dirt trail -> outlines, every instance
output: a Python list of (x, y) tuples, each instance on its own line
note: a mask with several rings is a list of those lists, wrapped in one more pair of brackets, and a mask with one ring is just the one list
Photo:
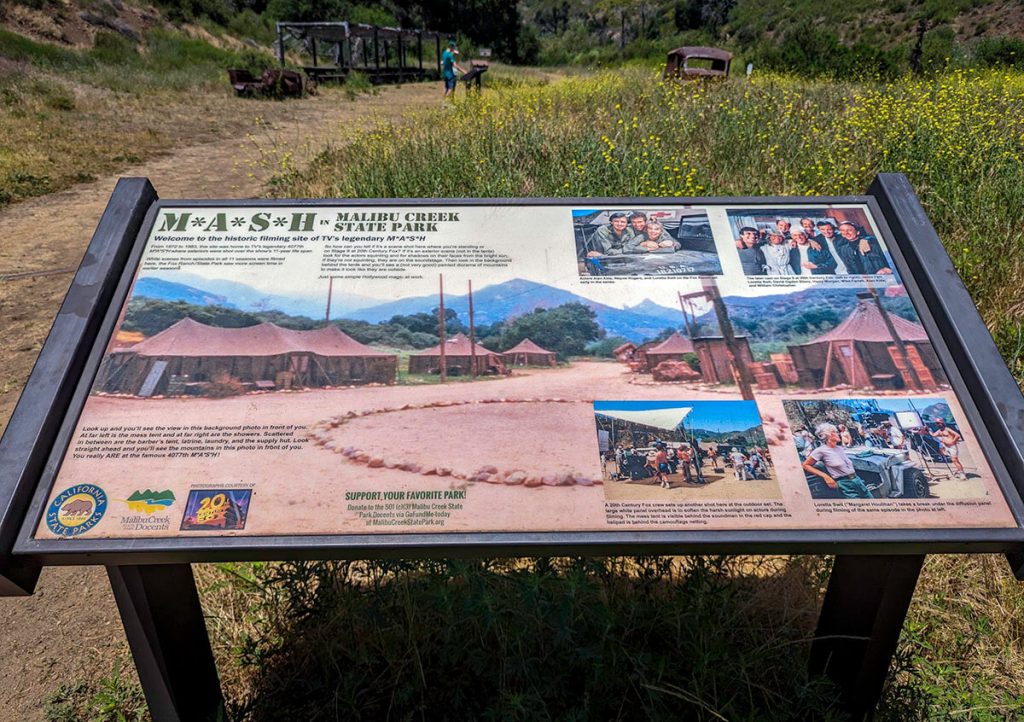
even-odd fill
[[(118, 176), (146, 176), (164, 198), (245, 198), (259, 195), (263, 184), (276, 168), (268, 167), (266, 151), (271, 151), (271, 160), (290, 150), (301, 166), (343, 129), (369, 126), (378, 118), (400, 119), (408, 110), (440, 102), (436, 83), (383, 89), (379, 94), (348, 101), (337, 90), (299, 101), (253, 104), (252, 143), (241, 134), (229, 139), (172, 149), (167, 155), (125, 169), (123, 173), (18, 204), (0, 212), (0, 434), (5, 426)], [(103, 569), (93, 567), (45, 570), (36, 595), (29, 599), (0, 599), (0, 722), (44, 719), (44, 699), (61, 684), (108, 675), (115, 656), (127, 654), (127, 646)], [(256, 113), (262, 113), (265, 123), (255, 123)]]
[[(5, 426), (60, 303), (119, 176), (142, 176), (149, 177), (162, 198), (245, 198), (259, 195), (264, 182), (277, 168), (264, 166), (290, 151), (301, 165), (341, 131), (372, 124), (377, 118), (399, 118), (409, 110), (439, 101), (436, 84), (420, 84), (386, 89), (350, 102), (336, 90), (303, 100), (284, 103), (254, 103), (252, 128), (255, 144), (239, 132), (234, 138), (174, 149), (165, 156), (125, 169), (123, 173), (11, 206), (0, 213), (0, 370), (0, 432)], [(262, 113), (265, 123), (256, 124), (256, 113)]]

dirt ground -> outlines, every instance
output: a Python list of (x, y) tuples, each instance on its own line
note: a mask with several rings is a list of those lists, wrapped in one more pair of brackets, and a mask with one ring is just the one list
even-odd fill
[[(113, 658), (128, 651), (104, 571), (100, 568), (46, 569), (34, 597), (27, 599), (0, 599), (0, 709), (0, 722), (44, 719), (43, 702), (61, 683), (95, 679), (110, 672)], [(2, 433), (118, 176), (111, 176), (5, 208), (0, 214), (0, 433)], [(288, 151), (300, 166), (341, 131), (370, 125), (377, 118), (399, 119), (409, 110), (440, 101), (437, 83), (382, 89), (380, 93), (349, 101), (338, 91), (287, 103), (262, 104), (260, 110), (266, 122), (252, 126), (253, 141), (221, 139), (190, 146), (185, 138), (168, 155), (125, 169), (119, 176), (146, 176), (164, 198), (241, 198), (258, 196), (267, 177), (280, 168), (280, 161)]]

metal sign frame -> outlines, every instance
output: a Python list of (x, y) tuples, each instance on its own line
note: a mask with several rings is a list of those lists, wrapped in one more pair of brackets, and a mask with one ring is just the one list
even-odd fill
[[(207, 561), (440, 556), (607, 554), (801, 553), (838, 554), (811, 651), (810, 671), (830, 676), (839, 686), (844, 707), (857, 714), (867, 714), (876, 704), (925, 553), (1005, 552), (1019, 578), (1024, 570), (1024, 399), (906, 178), (900, 174), (878, 175), (867, 195), (833, 197), (530, 199), (358, 199), (279, 201), (160, 201), (147, 179), (122, 179), (115, 189), (0, 444), (0, 596), (31, 595), (42, 565), (105, 564), (154, 720), (219, 719), (224, 707), (189, 562)], [(912, 301), (1016, 521), (1016, 528), (848, 529), (735, 531), (479, 532), (121, 539), (36, 540), (31, 538), (127, 294), (158, 210), (171, 207), (308, 206), (365, 206), (585, 205), (865, 204), (869, 207)]]
[[(37, 484), (12, 552), (49, 564), (135, 564), (382, 556), (509, 555), (652, 553), (836, 553), (1012, 552), (1024, 547), (1024, 401), (939, 240), (904, 179), (881, 176), (866, 196), (657, 199), (372, 199), (245, 201), (154, 201), (130, 242), (124, 263), (110, 269), (120, 280), (106, 307), (102, 324), (88, 339), (55, 327), (46, 345), (93, 344)], [(1017, 522), (1017, 528), (817, 529), (702, 531), (503, 532), (458, 532), (206, 537), (126, 540), (112, 539), (37, 540), (31, 537), (45, 506), (50, 484), (57, 472), (127, 294), (158, 211), (173, 207), (318, 206), (468, 206), (491, 205), (539, 206), (658, 204), (676, 205), (805, 204), (867, 204), (899, 270), (901, 278), (984, 451)], [(71, 293), (84, 292), (77, 279)], [(32, 401), (28, 388), (21, 402)]]

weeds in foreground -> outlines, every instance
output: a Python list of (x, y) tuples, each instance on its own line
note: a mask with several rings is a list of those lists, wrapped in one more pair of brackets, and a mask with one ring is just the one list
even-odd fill
[(111, 673), (94, 684), (79, 682), (62, 685), (46, 701), (44, 709), (46, 722), (142, 722), (149, 719), (146, 703), (140, 686), (134, 674), (123, 674), (123, 661), (117, 660)]
[(816, 592), (826, 568), (819, 559), (653, 558), (317, 562), (223, 566), (201, 569), (202, 584), (218, 590), (204, 597), (235, 719), (257, 721), (326, 717), (344, 719), (698, 719), (842, 719), (830, 709), (834, 694), (829, 682), (806, 678), (806, 648), (813, 631)]

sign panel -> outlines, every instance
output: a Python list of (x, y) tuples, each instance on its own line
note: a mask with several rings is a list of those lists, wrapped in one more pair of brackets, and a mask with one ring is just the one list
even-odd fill
[(312, 206), (160, 207), (130, 290), (36, 529), (35, 540), (449, 532), (675, 530), (1015, 528), (1016, 523), (868, 205), (801, 203), (797, 205), (648, 205), (636, 207), (565, 205)]

